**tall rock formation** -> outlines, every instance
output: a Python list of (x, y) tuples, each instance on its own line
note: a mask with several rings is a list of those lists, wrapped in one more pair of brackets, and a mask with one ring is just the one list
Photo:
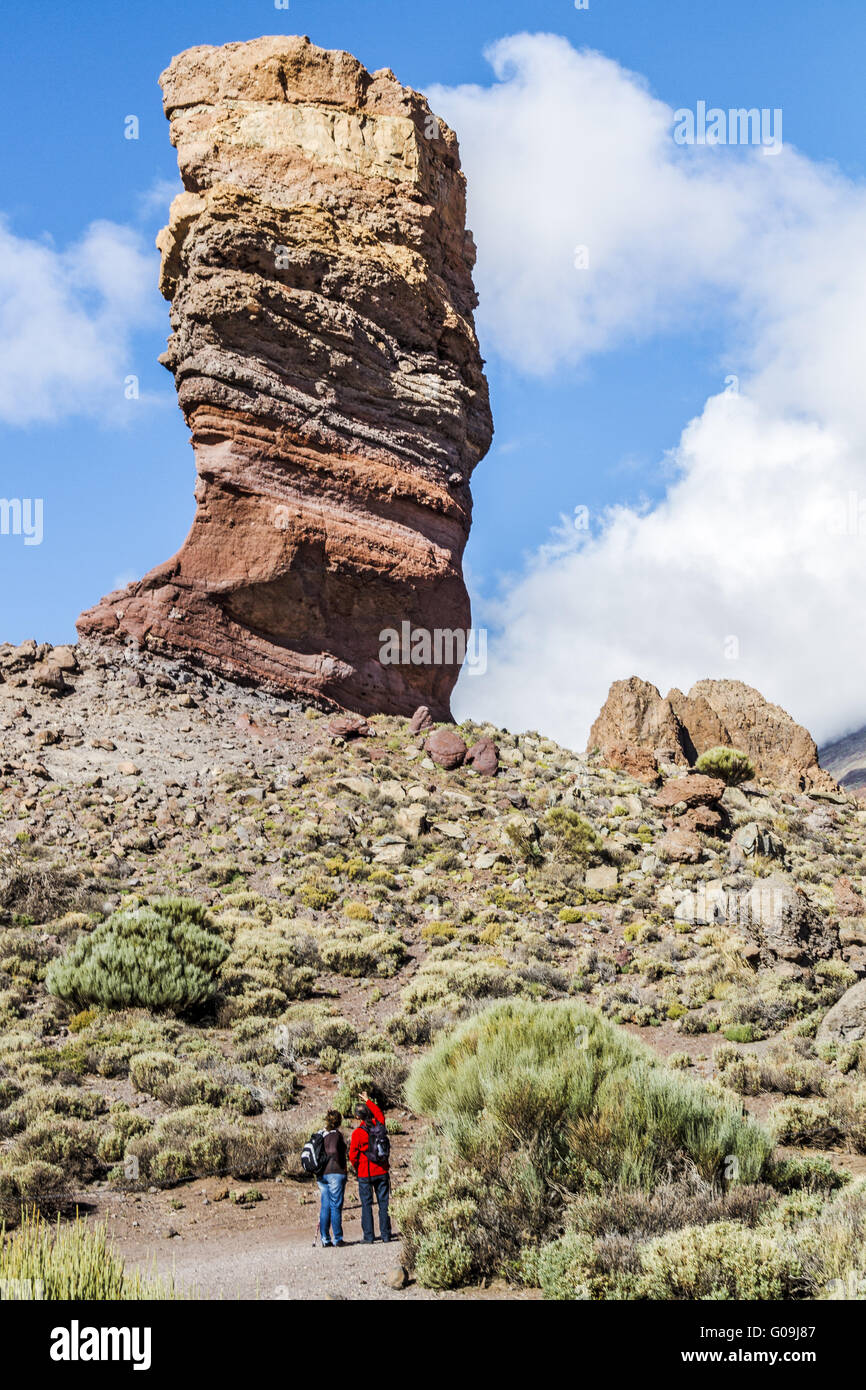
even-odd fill
[(758, 691), (740, 681), (707, 679), (697, 682), (686, 695), (674, 687), (664, 698), (655, 686), (636, 677), (612, 683), (607, 700), (589, 734), (588, 751), (598, 748), (605, 757), (621, 758), (623, 747), (663, 749), (677, 762), (693, 764), (701, 754), (716, 746), (734, 747), (748, 754), (759, 775), (781, 788), (832, 793), (837, 789), (832, 777), (819, 764), (816, 744), (807, 730), (796, 723), (784, 709), (767, 701)]
[(197, 513), (179, 554), (124, 591), (114, 592), (78, 620), (82, 636), (136, 642), (278, 690), (314, 695), (355, 710), (411, 714), (422, 703), (444, 719), (461, 660), (460, 641), (432, 644), (439, 664), (382, 663), (382, 630), (466, 632), (472, 619), (460, 564), (471, 521), (470, 475), (492, 440), (488, 393), (474, 327), (473, 240), (465, 228), (465, 187), (455, 134), (432, 115), (426, 101), (385, 70), (370, 74), (349, 54), (318, 49), (305, 38), (264, 38), (250, 42), (193, 48), (176, 57), (159, 79), (185, 191), (176, 198), (157, 244), (162, 254), (160, 289), (171, 302), (171, 335), (162, 361), (173, 373), (195, 452)]

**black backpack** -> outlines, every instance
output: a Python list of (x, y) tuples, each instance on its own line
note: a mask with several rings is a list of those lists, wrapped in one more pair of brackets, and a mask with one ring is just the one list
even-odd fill
[(303, 1147), (301, 1155), (301, 1164), (303, 1171), (311, 1175), (318, 1176), (322, 1173), (327, 1161), (324, 1140), (324, 1130), (313, 1133)]
[(368, 1145), (367, 1152), (368, 1160), (384, 1168), (389, 1168), (390, 1146), (390, 1140), (384, 1123), (373, 1123), (366, 1126), (368, 1137)]

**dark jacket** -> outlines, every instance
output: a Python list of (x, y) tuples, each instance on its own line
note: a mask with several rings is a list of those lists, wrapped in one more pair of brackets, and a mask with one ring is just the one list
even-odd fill
[(341, 1174), (347, 1175), (347, 1152), (345, 1139), (341, 1130), (323, 1131), (323, 1137), (326, 1156), (326, 1162), (321, 1175)]
[[(369, 1133), (367, 1127), (362, 1124), (353, 1131), (350, 1144), (349, 1160), (356, 1172), (359, 1179), (386, 1176), (389, 1169), (369, 1160), (367, 1154), (369, 1143)], [(385, 1118), (381, 1109), (373, 1102), (369, 1100), (365, 1102), (372, 1115), (374, 1123), (385, 1124)]]

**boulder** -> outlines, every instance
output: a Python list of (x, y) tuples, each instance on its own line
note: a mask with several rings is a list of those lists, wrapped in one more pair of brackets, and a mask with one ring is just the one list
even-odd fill
[(840, 948), (838, 930), (831, 920), (823, 916), (802, 890), (779, 874), (760, 880), (738, 903), (739, 924), (755, 938), (761, 948), (763, 963), (770, 964), (774, 960), (788, 961), (801, 965), (809, 965), (837, 954)]
[(338, 737), (348, 741), (349, 740), (369, 735), (370, 727), (364, 719), (351, 715), (340, 715), (331, 719), (327, 724), (328, 732), (334, 737)]
[(409, 723), (409, 732), (414, 735), (427, 730), (434, 724), (428, 706), (420, 706), (414, 712)]
[(697, 834), (693, 831), (677, 829), (669, 831), (658, 840), (656, 847), (658, 854), (664, 859), (672, 862), (691, 863), (696, 863), (700, 861), (702, 853), (702, 846)]
[(816, 1033), (816, 1042), (821, 1043), (839, 1043), (859, 1041), (866, 1038), (866, 978), (852, 985), (823, 1018)]
[(656, 785), (660, 777), (658, 765), (654, 752), (647, 748), (643, 748), (635, 744), (614, 742), (606, 750), (606, 761), (612, 769), (621, 771), (647, 785)]
[(465, 762), (477, 773), (484, 776), (494, 776), (498, 773), (499, 755), (496, 744), (488, 737), (484, 737), (471, 746), (466, 754)]
[(690, 808), (679, 818), (675, 828), (713, 835), (720, 835), (726, 827), (727, 821), (723, 811), (713, 806), (701, 804)]
[(697, 774), (690, 774), (685, 776), (672, 778), (665, 782), (654, 800), (654, 805), (659, 809), (666, 809), (682, 805), (687, 808), (699, 806), (712, 806), (719, 802), (725, 790), (725, 784), (719, 779)]
[(452, 770), (462, 765), (466, 757), (467, 747), (463, 739), (452, 730), (447, 728), (440, 728), (433, 731), (426, 741), (425, 746), (425, 752), (434, 763), (446, 770)]
[(732, 837), (732, 842), (738, 846), (746, 859), (760, 856), (771, 858), (782, 858), (784, 854), (784, 847), (781, 840), (771, 832), (752, 821), (738, 828)]
[(617, 885), (618, 879), (618, 869), (614, 866), (600, 866), (586, 870), (585, 885), (587, 889), (601, 891), (609, 889)]

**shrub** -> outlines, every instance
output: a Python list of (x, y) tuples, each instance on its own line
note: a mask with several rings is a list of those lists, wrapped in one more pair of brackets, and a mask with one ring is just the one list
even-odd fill
[(7, 1155), (13, 1164), (46, 1164), (60, 1168), (67, 1176), (88, 1182), (94, 1177), (98, 1167), (97, 1154), (98, 1132), (93, 1126), (74, 1118), (55, 1117), (36, 1121), (20, 1135)]
[(585, 863), (601, 853), (604, 846), (603, 842), (591, 824), (576, 812), (564, 807), (555, 807), (546, 814), (544, 825), (552, 837), (560, 854), (571, 860)]
[[(68, 1179), (61, 1166), (39, 1160), (31, 1160), (21, 1163), (8, 1163), (0, 1168), (0, 1223), (11, 1229), (18, 1224), (24, 1210), (35, 1209), (46, 1214), (53, 1213), (66, 1203), (68, 1195)], [(2, 1269), (4, 1246), (0, 1242), (0, 1269)]]
[(823, 1156), (803, 1156), (779, 1160), (768, 1166), (767, 1180), (775, 1189), (784, 1194), (802, 1191), (813, 1192), (831, 1192), (841, 1188), (850, 1181), (850, 1174), (834, 1169), (831, 1163)]
[(473, 1225), (484, 1227), (485, 1217), (476, 1210), (467, 1238), (488, 1247), (473, 1263), (473, 1276), (488, 1273), (514, 1257), (523, 1235), (541, 1236), (557, 1218), (557, 1193), (586, 1191), (612, 1184), (650, 1191), (670, 1173), (693, 1167), (709, 1182), (720, 1182), (735, 1160), (741, 1182), (757, 1182), (772, 1150), (769, 1136), (752, 1120), (743, 1116), (738, 1104), (659, 1064), (650, 1051), (580, 1003), (544, 1005), (511, 1002), (488, 1007), (443, 1038), (414, 1066), (405, 1090), (411, 1109), (434, 1120), (436, 1152), (398, 1199), (411, 1258), (420, 1250), (422, 1239), (438, 1228), (438, 1208), (450, 1198), (454, 1172), (476, 1173), (484, 1179), (492, 1208), (510, 1212), (511, 1233), (504, 1242), (488, 1230), (482, 1239), (471, 1232)]
[(194, 1105), (162, 1116), (148, 1133), (132, 1139), (126, 1153), (139, 1159), (141, 1178), (160, 1186), (168, 1186), (194, 1178), (227, 1174), (246, 1179), (271, 1177), (282, 1170), (297, 1140), (282, 1123), (256, 1123), (225, 1115), (205, 1105)]
[(694, 768), (700, 773), (723, 780), (728, 786), (736, 786), (746, 781), (752, 780), (756, 775), (756, 770), (746, 754), (733, 748), (717, 746), (699, 755)]
[(382, 1104), (391, 1105), (400, 1102), (409, 1067), (393, 1054), (385, 1052), (370, 1052), (356, 1058), (344, 1059), (340, 1071), (340, 1087), (335, 1099), (335, 1106), (344, 1113), (350, 1113), (364, 1091), (380, 1098)]
[(120, 1258), (116, 1256), (108, 1242), (104, 1225), (86, 1224), (77, 1218), (71, 1225), (50, 1227), (35, 1213), (24, 1216), (20, 1229), (0, 1247), (0, 1284), (20, 1290), (19, 1297), (49, 1300), (112, 1300), (171, 1299), (178, 1297), (171, 1280), (145, 1280), (140, 1274), (128, 1275)]
[(642, 1278), (638, 1296), (649, 1299), (682, 1300), (720, 1299), (731, 1300), (780, 1300), (792, 1298), (802, 1280), (802, 1270), (796, 1254), (785, 1249), (765, 1233), (729, 1221), (711, 1225), (687, 1227), (649, 1242), (641, 1251)]
[(213, 932), (200, 923), (196, 909), (184, 914), (177, 905), (155, 904), (151, 907), (116, 912), (91, 932), (81, 936), (66, 956), (49, 968), (45, 983), (50, 992), (81, 1009), (94, 1003), (111, 1010), (140, 1006), (155, 1012), (181, 1013), (200, 1008), (212, 998), (217, 988), (217, 970), (228, 953), (228, 946)]
[(358, 939), (347, 936), (332, 940), (321, 946), (321, 957), (323, 965), (329, 971), (351, 977), (364, 977), (375, 973), (380, 977), (387, 978), (394, 975), (406, 958), (406, 949), (400, 937), (392, 933), (374, 933)]

